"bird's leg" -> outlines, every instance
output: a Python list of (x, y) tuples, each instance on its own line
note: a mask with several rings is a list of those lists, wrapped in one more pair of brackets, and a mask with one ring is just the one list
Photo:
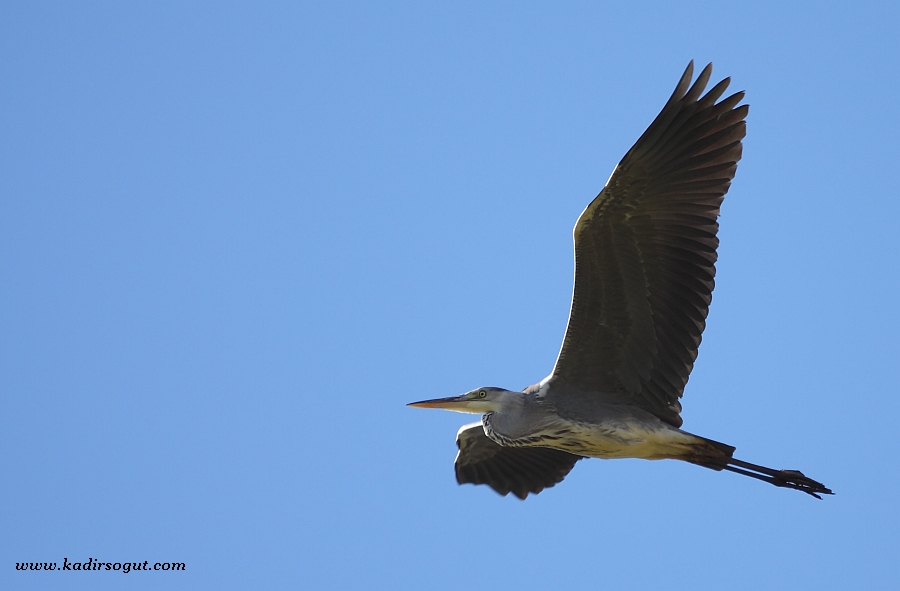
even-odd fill
[(833, 494), (833, 492), (822, 484), (805, 476), (801, 472), (794, 470), (776, 470), (753, 464), (732, 458), (730, 458), (724, 469), (758, 479), (780, 487), (790, 488), (804, 492), (821, 500), (820, 494)]

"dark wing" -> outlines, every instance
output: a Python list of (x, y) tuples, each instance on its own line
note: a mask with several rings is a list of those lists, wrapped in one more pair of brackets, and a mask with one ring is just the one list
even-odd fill
[(504, 497), (511, 492), (523, 501), (529, 493), (536, 494), (562, 481), (582, 456), (550, 448), (532, 447), (504, 447), (489, 439), (485, 434), (481, 422), (462, 426), (457, 435), (458, 454), (454, 465), (458, 484), (487, 484)]
[(681, 426), (679, 401), (696, 358), (714, 286), (719, 209), (741, 157), (748, 105), (736, 106), (744, 97), (742, 91), (716, 103), (729, 84), (727, 77), (700, 99), (712, 71), (709, 64), (691, 87), (692, 61), (663, 110), (616, 167), (606, 186), (579, 217), (574, 230), (576, 269), (573, 299), (566, 336), (550, 379), (567, 384), (565, 400), (556, 401), (561, 413), (581, 396), (637, 406), (676, 426)]

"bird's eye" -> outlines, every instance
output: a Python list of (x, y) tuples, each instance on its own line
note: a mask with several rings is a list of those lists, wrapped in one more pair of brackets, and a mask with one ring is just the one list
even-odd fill
[(478, 394), (480, 398), (484, 398), (486, 397), (486, 393), (484, 390), (480, 390)]

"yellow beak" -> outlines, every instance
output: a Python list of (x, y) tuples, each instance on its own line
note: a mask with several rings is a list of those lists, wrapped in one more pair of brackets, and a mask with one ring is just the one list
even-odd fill
[(464, 395), (456, 396), (410, 403), (407, 406), (422, 408), (436, 408), (450, 410), (460, 412), (471, 412), (469, 404), (474, 401), (469, 399)]

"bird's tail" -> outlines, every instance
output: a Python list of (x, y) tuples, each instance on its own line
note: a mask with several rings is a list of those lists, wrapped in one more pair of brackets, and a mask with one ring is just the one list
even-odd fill
[(834, 494), (831, 490), (819, 482), (805, 476), (802, 472), (795, 470), (777, 470), (739, 460), (732, 457), (736, 448), (725, 444), (704, 438), (700, 438), (704, 443), (694, 448), (697, 453), (683, 459), (689, 462), (719, 471), (726, 470), (761, 480), (776, 486), (798, 490), (820, 499), (820, 494)]

